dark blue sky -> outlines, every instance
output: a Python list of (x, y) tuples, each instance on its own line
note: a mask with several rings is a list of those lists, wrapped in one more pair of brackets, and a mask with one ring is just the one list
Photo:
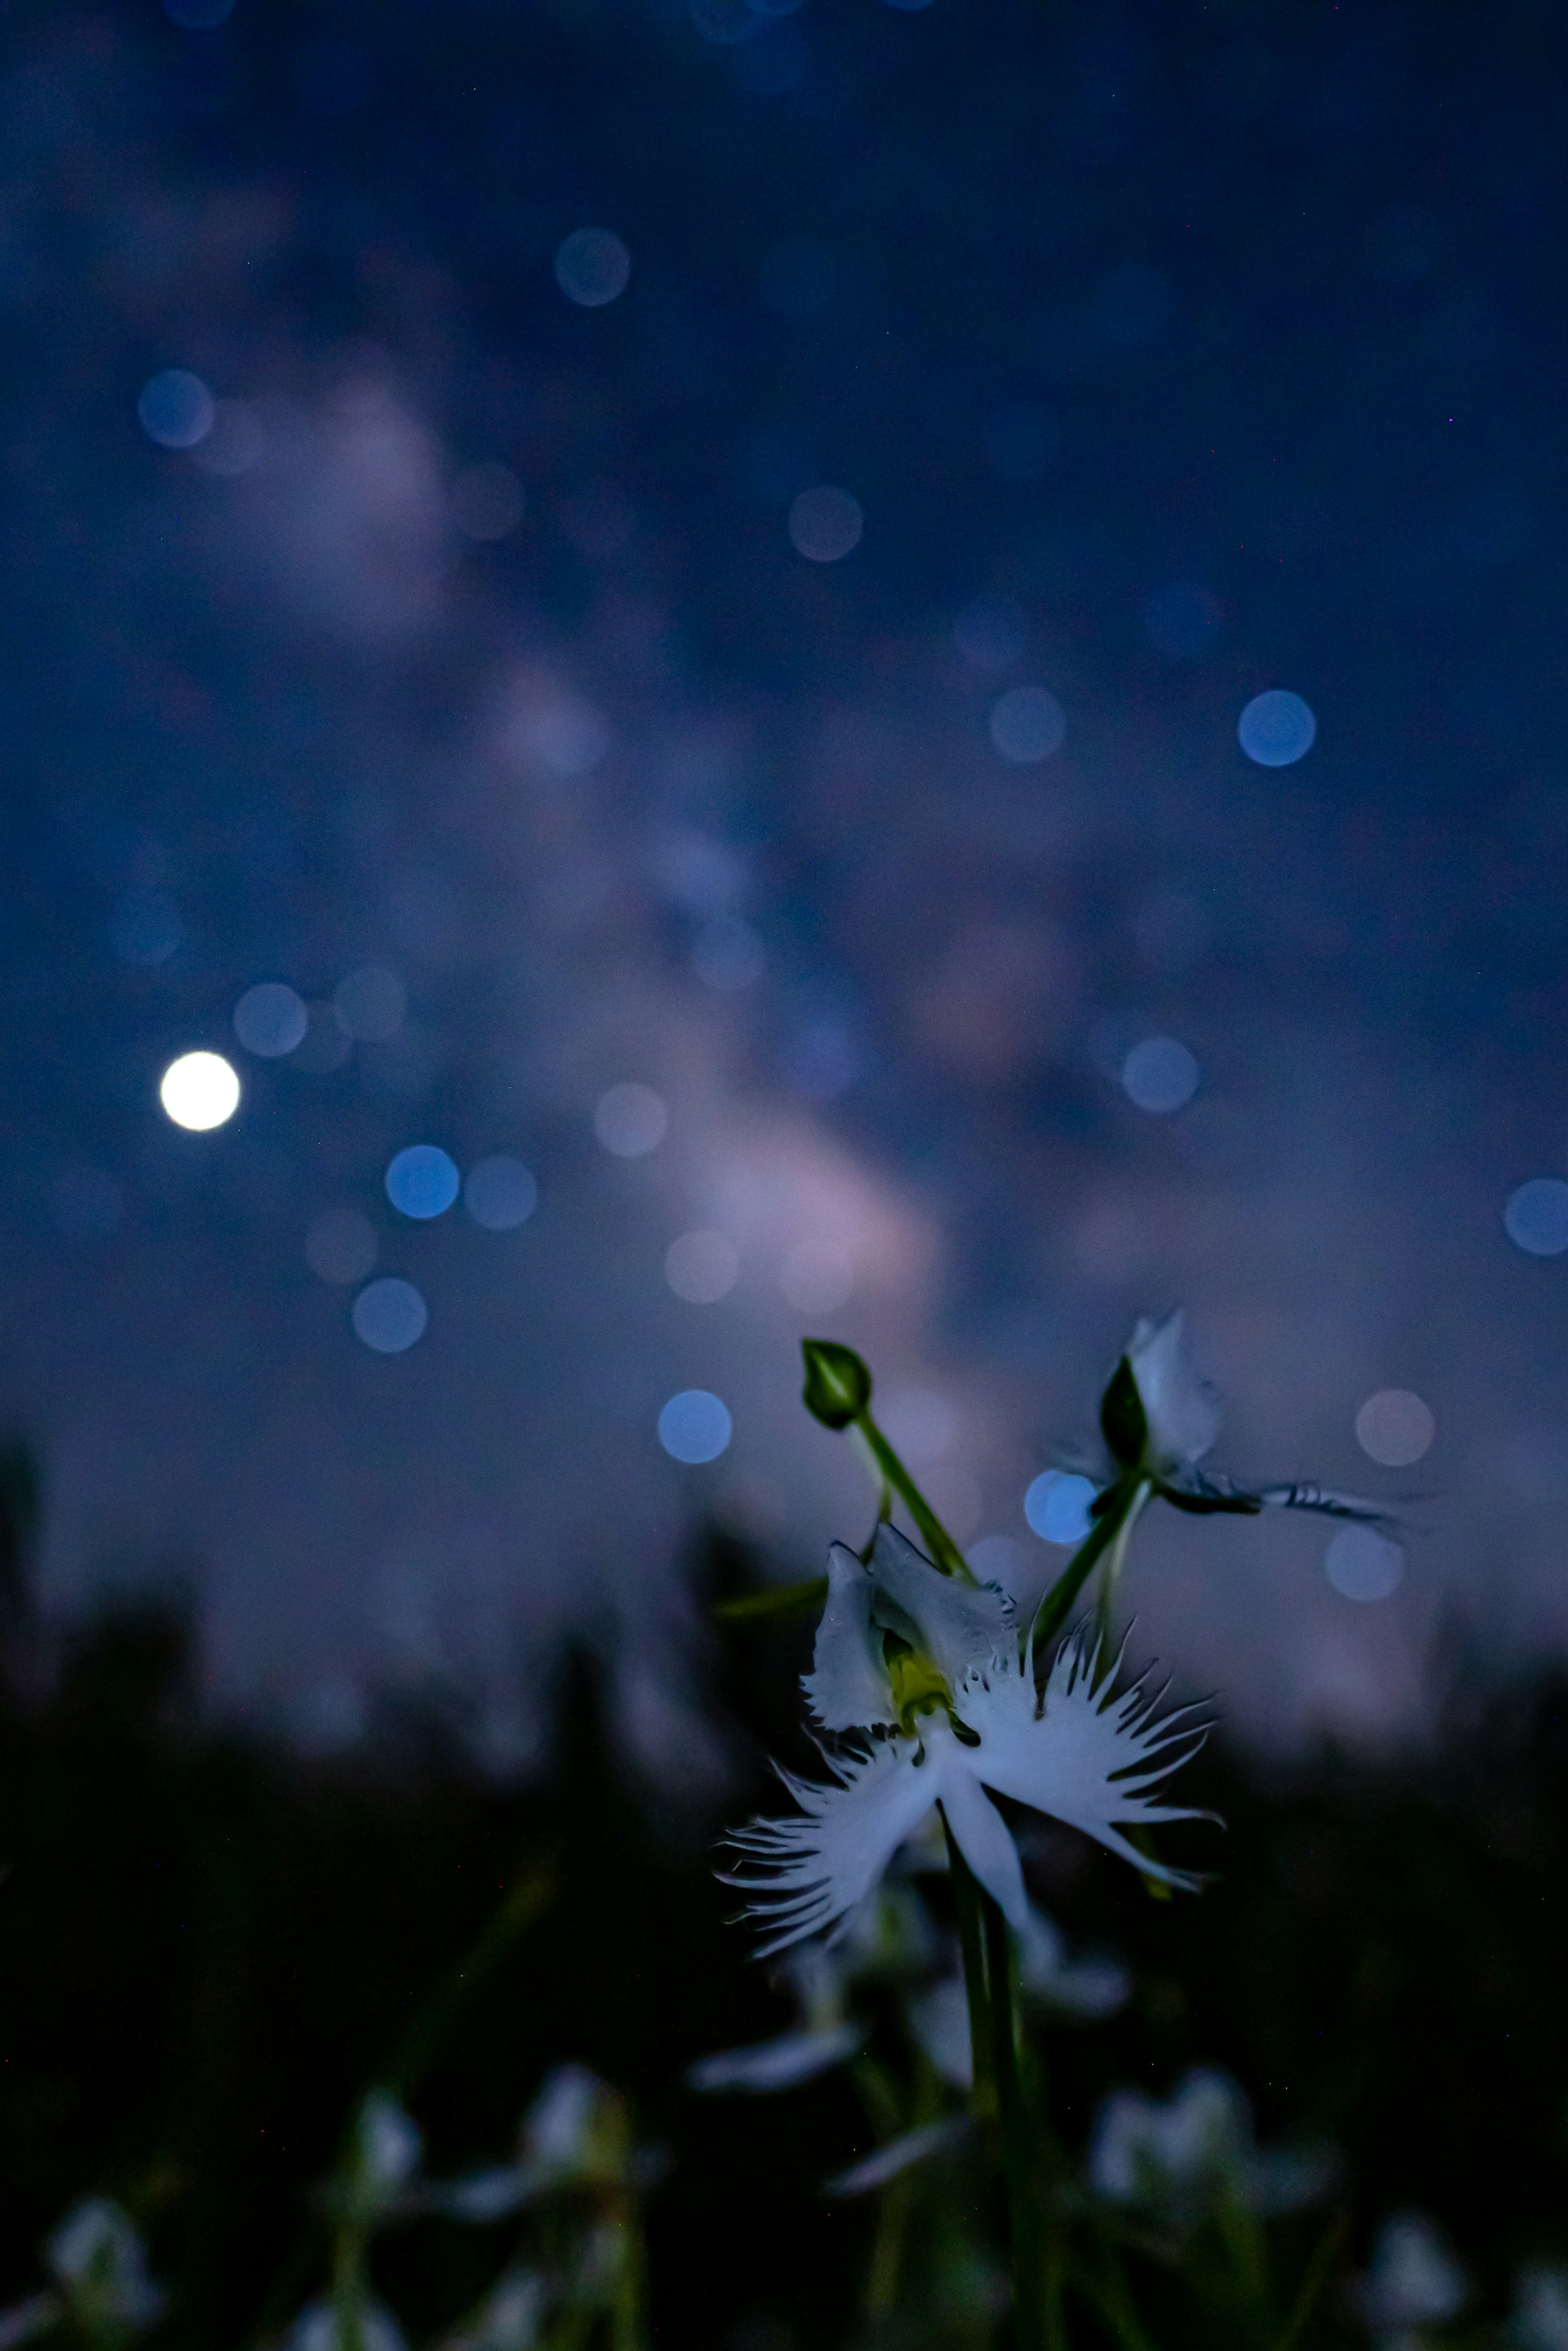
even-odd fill
[[(365, 1675), (465, 1679), (498, 1756), (524, 1750), (542, 1630), (566, 1614), (636, 1630), (630, 1737), (679, 1742), (679, 1623), (662, 1570), (694, 1511), (717, 1509), (803, 1570), (864, 1508), (852, 1467), (797, 1411), (795, 1340), (817, 1325), (865, 1346), (954, 1517), (1024, 1586), (1061, 1560), (1023, 1522), (1025, 1487), (1091, 1428), (1095, 1389), (1137, 1313), (1186, 1299), (1199, 1357), (1230, 1398), (1226, 1464), (1409, 1497), (1400, 1588), (1359, 1604), (1327, 1580), (1321, 1526), (1155, 1528), (1134, 1575), (1140, 1633), (1260, 1731), (1410, 1725), (1452, 1619), (1500, 1653), (1561, 1641), (1566, 1260), (1514, 1246), (1502, 1213), (1521, 1183), (1568, 1177), (1563, 1040), (1563, 95), (1552, 9), (684, 0), (352, 4), (78, 7), (8, 8), (0, 66), (0, 473), (5, 484), (5, 1410), (47, 1455), (50, 1592), (179, 1567), (204, 1595), (214, 1689), (346, 1736)], [(540, 1205), (520, 1227), (401, 1217), (382, 1186), (392, 1155), (413, 1144), (528, 1167)], [(231, 1124), (188, 1134), (158, 1108), (162, 1069), (188, 1048), (227, 1052), (244, 1090)], [(722, 1397), (734, 1437), (711, 1466), (680, 1469), (659, 1447), (659, 1407), (688, 1387)], [(1355, 1416), (1386, 1389), (1424, 1398), (1437, 1434), (1418, 1465), (1368, 1461)], [(1317, 737), (1293, 765), (1257, 765), (1237, 741), (1242, 708), (1281, 688), (1310, 705)], [(233, 1011), (263, 981), (319, 1008), (295, 1053), (246, 1051)], [(411, 1281), (429, 1324), (402, 1353), (362, 1343), (364, 1279)], [(350, 1036), (331, 1002), (364, 968), (396, 976), (408, 1009), (391, 1033)], [(640, 1156), (616, 1152), (616, 1096), (628, 1083), (658, 1093), (669, 1127)], [(1139, 1108), (1137, 1067), (1198, 1078), (1183, 1107)]]

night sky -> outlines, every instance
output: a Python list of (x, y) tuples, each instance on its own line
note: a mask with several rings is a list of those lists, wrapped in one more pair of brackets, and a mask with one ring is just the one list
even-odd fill
[[(144, 1580), (198, 1594), (212, 1693), (327, 1746), (357, 1736), (368, 1685), (453, 1689), (497, 1765), (528, 1759), (552, 1629), (576, 1622), (618, 1656), (628, 1743), (679, 1772), (706, 1768), (684, 1701), (692, 1617), (670, 1566), (705, 1514), (762, 1541), (780, 1575), (815, 1573), (828, 1536), (863, 1537), (869, 1498), (846, 1449), (799, 1410), (797, 1339), (811, 1329), (857, 1343), (953, 1529), (1023, 1593), (1066, 1560), (1024, 1521), (1031, 1480), (1092, 1450), (1096, 1394), (1137, 1315), (1186, 1301), (1197, 1359), (1228, 1400), (1219, 1467), (1360, 1488), (1400, 1513), (1369, 1601), (1334, 1586), (1321, 1521), (1152, 1523), (1130, 1577), (1136, 1638), (1261, 1739), (1414, 1734), (1459, 1649), (1497, 1659), (1563, 1642), (1568, 1209), (1563, 263), (1568, 90), (1550, 5), (1026, 5), (1026, 0), (172, 0), (9, 5), (0, 37), (0, 477), (4, 485), (4, 1417), (45, 1459), (49, 1605)], [(162, 1071), (189, 1050), (226, 1054), (243, 1091), (231, 1122), (193, 1134), (160, 1107)], [(707, 1465), (670, 1459), (659, 1415), (689, 1389), (722, 1399), (733, 1436)]]

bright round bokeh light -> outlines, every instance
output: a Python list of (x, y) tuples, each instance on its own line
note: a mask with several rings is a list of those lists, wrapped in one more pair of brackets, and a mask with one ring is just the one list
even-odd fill
[(233, 1065), (223, 1056), (204, 1050), (181, 1055), (166, 1068), (160, 1084), (160, 1102), (170, 1119), (183, 1129), (194, 1132), (210, 1131), (227, 1123), (238, 1107), (241, 1092), (240, 1080)]
[(703, 1465), (719, 1458), (730, 1445), (732, 1429), (732, 1416), (721, 1399), (711, 1392), (698, 1389), (680, 1392), (669, 1399), (659, 1416), (658, 1435), (664, 1450), (676, 1461), (691, 1466)]
[(430, 1220), (441, 1215), (452, 1207), (459, 1194), (461, 1180), (457, 1166), (445, 1151), (432, 1144), (415, 1144), (397, 1154), (389, 1165), (384, 1181), (388, 1196), (401, 1214), (415, 1220)]
[(1302, 696), (1284, 689), (1272, 689), (1253, 697), (1243, 708), (1238, 725), (1238, 739), (1245, 754), (1257, 764), (1280, 768), (1297, 762), (1312, 747), (1317, 730), (1315, 716)]
[(1081, 1475), (1051, 1469), (1037, 1477), (1027, 1489), (1024, 1499), (1024, 1517), (1033, 1531), (1046, 1541), (1063, 1546), (1078, 1544), (1085, 1539), (1091, 1528), (1090, 1508), (1097, 1491), (1092, 1480)]
[(464, 1206), (472, 1221), (490, 1231), (507, 1231), (518, 1228), (532, 1217), (538, 1204), (538, 1185), (531, 1171), (521, 1162), (507, 1155), (495, 1155), (477, 1163), (470, 1171), (463, 1186)]
[(1435, 1437), (1435, 1418), (1423, 1398), (1410, 1391), (1391, 1388), (1373, 1394), (1362, 1404), (1355, 1421), (1358, 1442), (1369, 1458), (1386, 1467), (1407, 1467), (1425, 1457)]
[(422, 1295), (413, 1284), (399, 1277), (384, 1277), (369, 1282), (355, 1300), (351, 1320), (358, 1338), (374, 1352), (389, 1355), (408, 1351), (422, 1334), (428, 1323), (428, 1311)]
[(1174, 1038), (1158, 1037), (1143, 1040), (1127, 1053), (1121, 1071), (1122, 1087), (1135, 1105), (1151, 1114), (1168, 1115), (1184, 1107), (1197, 1092), (1200, 1075), (1198, 1062), (1188, 1048)]
[(1404, 1579), (1405, 1557), (1401, 1545), (1370, 1527), (1354, 1524), (1341, 1529), (1331, 1540), (1324, 1552), (1324, 1568), (1329, 1583), (1344, 1598), (1361, 1604), (1372, 1604), (1389, 1597)]
[(293, 1051), (303, 1041), (309, 1025), (308, 1007), (294, 988), (282, 982), (261, 982), (245, 991), (234, 1008), (233, 1024), (237, 1040), (249, 1051), (261, 1058), (280, 1058)]
[(1568, 1250), (1568, 1184), (1555, 1177), (1536, 1177), (1516, 1187), (1505, 1205), (1503, 1222), (1509, 1238), (1525, 1253), (1540, 1257), (1555, 1256)]

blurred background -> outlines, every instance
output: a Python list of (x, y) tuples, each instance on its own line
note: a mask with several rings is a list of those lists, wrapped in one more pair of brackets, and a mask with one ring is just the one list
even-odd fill
[[(1358, 2231), (1400, 2198), (1431, 2205), (1494, 2277), (1559, 2224), (1565, 2073), (1558, 1995), (1568, 1216), (1562, 651), (1564, 108), (1559, 9), (1210, 0), (10, 0), (0, 32), (0, 479), (4, 482), (0, 1376), (6, 1465), (3, 2142), (21, 2293), (39, 2233), (78, 2188), (110, 2182), (164, 2241), (193, 2344), (249, 2324), (352, 2100), (531, 1853), (576, 1855), (546, 1952), (483, 2009), (431, 2112), (454, 2146), (499, 2130), (548, 2058), (591, 2055), (679, 2139), (686, 2060), (778, 2019), (707, 1885), (703, 1839), (788, 1738), (799, 1633), (705, 1630), (713, 1594), (815, 1573), (831, 1536), (863, 1537), (870, 1499), (846, 1449), (799, 1410), (799, 1338), (821, 1332), (871, 1359), (882, 1418), (978, 1562), (1027, 1600), (1064, 1564), (1095, 1469), (1094, 1401), (1137, 1317), (1179, 1301), (1228, 1412), (1215, 1467), (1369, 1492), (1396, 1516), (1386, 1534), (1295, 1519), (1150, 1521), (1126, 1590), (1140, 1646), (1221, 1698), (1228, 1890), (1170, 1915), (1058, 1855), (1051, 1896), (1147, 1967), (1114, 2062), (1162, 2086), (1193, 2056), (1233, 2065), (1270, 2126), (1319, 2127), (1350, 2148)], [(855, 2126), (832, 2105), (683, 2147), (654, 2275), (685, 2341), (776, 2351), (753, 2304), (823, 2340), (860, 2241), (807, 2199)], [(1081, 2135), (1094, 2094), (1066, 2057), (1064, 2129)], [(769, 2163), (788, 2229), (742, 2211)]]
[[(16, 5), (5, 11), (0, 249), (5, 367), (5, 1415), (47, 1459), (47, 1602), (160, 1576), (195, 1592), (211, 1697), (328, 1748), (360, 1737), (370, 1684), (452, 1685), (503, 1769), (536, 1750), (539, 1660), (564, 1623), (637, 1634), (623, 1719), (639, 1750), (694, 1771), (667, 1569), (686, 1529), (711, 1519), (802, 1574), (866, 1507), (853, 1468), (794, 1403), (801, 1332), (847, 1337), (874, 1360), (888, 1416), (965, 1538), (1022, 1592), (1064, 1558), (1024, 1516), (1029, 1486), (1092, 1437), (1092, 1397), (1137, 1313), (1188, 1301), (1199, 1363), (1228, 1396), (1227, 1468), (1365, 1487), (1403, 1512), (1399, 1551), (1325, 1558), (1319, 1526), (1153, 1528), (1133, 1594), (1148, 1645), (1210, 1686), (1251, 1738), (1418, 1736), (1443, 1624), (1505, 1656), (1559, 1643), (1568, 1145), (1560, 1078), (1567, 792), (1559, 769), (1561, 108), (1552, 8), (1024, 5), (1024, 0), (182, 0)], [(239, 1106), (207, 1132), (173, 1123), (159, 1082), (192, 1050), (228, 1060)]]

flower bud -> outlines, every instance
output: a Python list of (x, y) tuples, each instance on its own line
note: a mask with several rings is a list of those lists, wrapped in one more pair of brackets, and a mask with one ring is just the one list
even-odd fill
[(847, 1426), (867, 1411), (872, 1392), (871, 1375), (862, 1358), (850, 1347), (825, 1340), (808, 1339), (802, 1343), (806, 1373), (803, 1399), (807, 1408), (824, 1426), (838, 1431)]

